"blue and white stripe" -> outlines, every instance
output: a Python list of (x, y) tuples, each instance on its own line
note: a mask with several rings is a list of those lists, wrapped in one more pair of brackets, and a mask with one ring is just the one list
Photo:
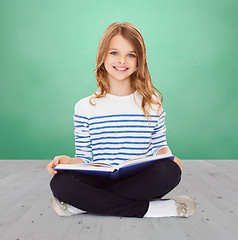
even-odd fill
[(151, 121), (150, 126), (147, 119), (143, 114), (108, 114), (90, 117), (85, 117), (74, 113), (75, 135), (75, 142), (76, 152), (75, 157), (82, 158), (85, 162), (98, 161), (103, 161), (112, 165), (116, 165), (123, 161), (140, 156), (148, 156), (156, 153), (159, 149), (167, 146), (166, 136), (165, 117), (166, 113), (163, 111), (159, 116), (155, 115), (151, 115)]

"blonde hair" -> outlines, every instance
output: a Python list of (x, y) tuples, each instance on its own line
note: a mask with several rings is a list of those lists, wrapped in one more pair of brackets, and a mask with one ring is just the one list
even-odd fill
[[(134, 73), (130, 77), (133, 90), (137, 90), (142, 96), (142, 100), (141, 107), (147, 119), (151, 118), (149, 111), (148, 112), (146, 108), (148, 105), (151, 109), (153, 104), (159, 105), (158, 110), (158, 114), (162, 104), (163, 98), (162, 94), (158, 89), (153, 86), (150, 74), (147, 65), (146, 49), (144, 41), (141, 32), (133, 25), (129, 23), (125, 22), (121, 23), (115, 22), (110, 25), (106, 30), (102, 36), (99, 43), (97, 52), (95, 74), (96, 76), (98, 89), (94, 91), (94, 95), (89, 100), (92, 105), (96, 105), (90, 101), (94, 98), (100, 98), (105, 96), (109, 91), (109, 83), (106, 77), (107, 73), (104, 64), (108, 51), (110, 40), (116, 35), (120, 35), (126, 39), (131, 43), (135, 50), (138, 57), (137, 60), (137, 67)], [(161, 95), (161, 100), (159, 95), (159, 94)], [(153, 90), (155, 89), (158, 93)]]

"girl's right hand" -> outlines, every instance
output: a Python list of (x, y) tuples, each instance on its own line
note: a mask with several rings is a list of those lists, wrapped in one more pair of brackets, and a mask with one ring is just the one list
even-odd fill
[(59, 164), (70, 164), (71, 158), (69, 156), (61, 155), (62, 156), (58, 156), (54, 157), (54, 158), (47, 166), (48, 171), (52, 174), (53, 177), (57, 172), (57, 171), (53, 169)]

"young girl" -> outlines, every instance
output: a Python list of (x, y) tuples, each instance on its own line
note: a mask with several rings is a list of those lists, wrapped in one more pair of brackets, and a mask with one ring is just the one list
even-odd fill
[(130, 217), (167, 217), (172, 216), (189, 217), (195, 210), (195, 203), (190, 197), (180, 196), (169, 199), (160, 199), (179, 184), (181, 177), (181, 161), (175, 156), (174, 161), (168, 160), (161, 160), (142, 172), (126, 179), (114, 180), (68, 171), (62, 171), (56, 172), (53, 168), (59, 164), (89, 163), (93, 161), (104, 161), (113, 165), (132, 158), (160, 154), (171, 153), (166, 140), (165, 113), (162, 107), (162, 94), (153, 86), (147, 65), (145, 44), (140, 31), (133, 25), (129, 23), (119, 23), (115, 22), (108, 27), (101, 38), (98, 48), (95, 70), (98, 88), (93, 95), (80, 100), (75, 106), (74, 120), (75, 126), (75, 138), (76, 154), (74, 159), (67, 156), (57, 156), (48, 164), (47, 169), (53, 176), (50, 185), (54, 196), (51, 200), (52, 207), (59, 216), (67, 216), (85, 213)]

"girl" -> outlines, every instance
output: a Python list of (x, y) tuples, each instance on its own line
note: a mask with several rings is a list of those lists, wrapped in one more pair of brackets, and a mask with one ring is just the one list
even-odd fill
[(53, 168), (59, 164), (89, 163), (93, 161), (104, 161), (113, 165), (132, 158), (160, 154), (171, 153), (166, 140), (165, 113), (162, 107), (162, 94), (153, 86), (147, 65), (145, 44), (140, 31), (133, 25), (129, 23), (119, 23), (115, 22), (106, 29), (99, 43), (95, 70), (98, 88), (93, 95), (80, 100), (75, 106), (74, 120), (75, 128), (75, 138), (76, 154), (74, 159), (67, 156), (57, 156), (48, 164), (47, 169), (53, 176), (50, 186), (54, 196), (51, 200), (52, 207), (59, 216), (67, 216), (85, 213), (130, 217), (165, 217), (172, 216), (189, 217), (195, 210), (195, 203), (190, 197), (182, 196), (169, 199), (160, 199), (179, 184), (181, 177), (181, 161), (175, 156), (174, 161), (168, 160), (161, 160), (142, 172), (126, 179), (114, 180), (68, 171), (62, 171), (56, 172)]

